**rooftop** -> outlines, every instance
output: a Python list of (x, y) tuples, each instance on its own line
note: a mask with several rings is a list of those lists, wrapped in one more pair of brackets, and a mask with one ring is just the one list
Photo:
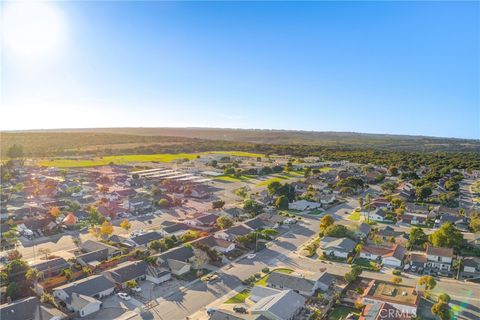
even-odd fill
[(391, 283), (383, 282), (372, 280), (366, 290), (365, 289), (364, 297), (368, 297), (385, 302), (388, 302), (413, 306), (418, 306), (420, 300), (420, 296), (415, 292), (415, 288)]

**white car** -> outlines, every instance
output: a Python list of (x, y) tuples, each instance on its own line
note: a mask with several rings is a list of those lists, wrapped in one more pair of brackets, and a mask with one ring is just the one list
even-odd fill
[(119, 292), (118, 295), (120, 298), (127, 301), (131, 299), (131, 297), (127, 294), (123, 292)]
[(254, 259), (256, 256), (256, 254), (248, 254), (247, 257), (247, 259)]
[(142, 291), (143, 290), (139, 287), (138, 286), (131, 288), (132, 291), (137, 292), (137, 293)]

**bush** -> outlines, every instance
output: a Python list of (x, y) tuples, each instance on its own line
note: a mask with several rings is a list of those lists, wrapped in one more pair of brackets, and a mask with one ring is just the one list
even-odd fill
[(255, 273), (254, 276), (255, 278), (259, 279), (263, 276), (259, 273)]
[(270, 269), (267, 267), (266, 267), (262, 269), (262, 272), (265, 273), (269, 273)]
[(394, 269), (393, 271), (392, 269), (392, 274), (397, 276), (401, 275), (401, 271), (396, 269)]

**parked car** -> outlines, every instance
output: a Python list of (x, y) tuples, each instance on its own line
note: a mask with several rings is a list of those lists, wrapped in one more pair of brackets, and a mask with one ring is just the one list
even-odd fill
[[(406, 264), (403, 269), (404, 271), (408, 271), (410, 267), (410, 265), (408, 264)], [(413, 267), (412, 268), (413, 270)]]
[(132, 291), (137, 292), (137, 293), (142, 291), (142, 289), (138, 286), (131, 288)]
[(120, 298), (127, 301), (131, 299), (131, 297), (127, 294), (123, 292), (119, 292), (118, 295)]
[(245, 307), (239, 306), (235, 306), (234, 305), (233, 310), (238, 313), (243, 313), (243, 314), (247, 313), (247, 309)]
[(247, 259), (254, 259), (256, 256), (256, 254), (248, 254), (247, 257)]
[(207, 312), (208, 315), (212, 315), (212, 314), (219, 309), (215, 308), (208, 308), (206, 312)]

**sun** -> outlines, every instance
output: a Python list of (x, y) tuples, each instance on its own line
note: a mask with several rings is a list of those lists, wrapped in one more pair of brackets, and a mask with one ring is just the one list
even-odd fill
[(19, 1), (17, 2), (4, 2), (2, 10), (2, 45), (16, 57), (29, 58), (35, 58), (49, 56), (55, 53), (59, 48), (63, 40), (65, 27), (61, 11), (52, 2), (28, 1)]

